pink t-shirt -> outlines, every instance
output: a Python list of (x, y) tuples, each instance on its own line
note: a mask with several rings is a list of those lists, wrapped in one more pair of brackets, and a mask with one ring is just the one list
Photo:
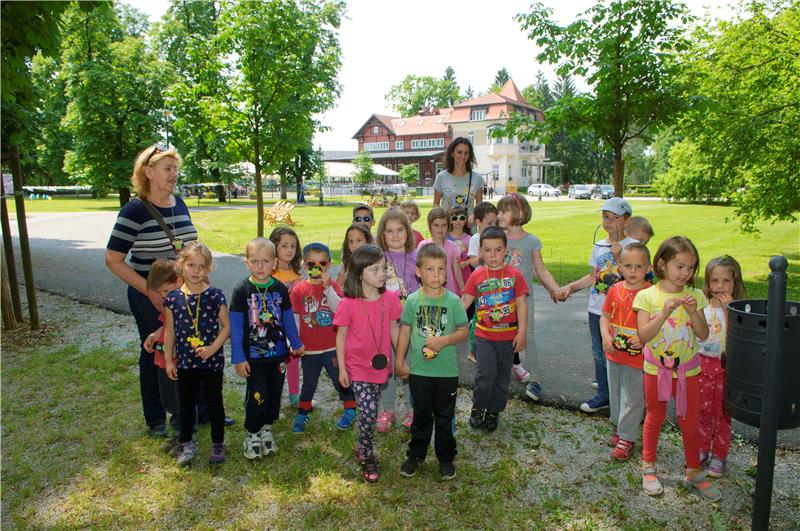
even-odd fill
[[(455, 262), (457, 268), (460, 257), (460, 252), (458, 247), (451, 241), (445, 239), (443, 248), (447, 257), (447, 281), (446, 288), (461, 297), (461, 292), (454, 276), (452, 263)], [(427, 239), (420, 242), (417, 248), (417, 252), (423, 246), (428, 243), (434, 243), (432, 239)]]
[[(458, 247), (460, 252), (459, 261), (464, 261), (468, 259), (468, 252), (471, 235), (464, 232), (459, 238), (456, 238), (449, 234), (448, 233), (447, 239), (453, 242)], [(460, 268), (462, 273), (462, 277), (465, 284), (472, 272), (470, 265), (466, 265)]]
[[(393, 365), (391, 338), (391, 323), (400, 319), (402, 308), (397, 292), (387, 291), (378, 299), (372, 302), (363, 299), (343, 298), (340, 302), (335, 313), (333, 324), (339, 327), (347, 327), (345, 347), (345, 366), (351, 381), (359, 381), (382, 384), (386, 382), (391, 374)], [(388, 365), (382, 369), (375, 369), (372, 365), (373, 357), (380, 352), (388, 358)]]

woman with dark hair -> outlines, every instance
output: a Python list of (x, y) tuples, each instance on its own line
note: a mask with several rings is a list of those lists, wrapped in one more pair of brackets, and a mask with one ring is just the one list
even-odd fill
[(433, 207), (440, 206), (448, 211), (454, 207), (464, 207), (471, 218), (475, 205), (481, 202), (483, 198), (484, 179), (478, 172), (473, 170), (476, 162), (473, 146), (469, 140), (463, 137), (456, 137), (449, 145), (444, 158), (445, 169), (438, 174), (433, 185), (434, 191)]

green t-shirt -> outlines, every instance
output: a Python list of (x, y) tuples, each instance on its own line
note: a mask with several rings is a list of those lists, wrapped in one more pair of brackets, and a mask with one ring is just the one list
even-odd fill
[(446, 346), (432, 359), (427, 359), (422, 355), (426, 337), (450, 335), (458, 328), (467, 325), (467, 316), (459, 297), (446, 289), (441, 296), (436, 298), (426, 297), (422, 288), (409, 295), (403, 307), (403, 312), (400, 320), (401, 324), (411, 327), (410, 343), (407, 359), (411, 373), (418, 376), (441, 377), (451, 377), (458, 376), (458, 369), (455, 344)]

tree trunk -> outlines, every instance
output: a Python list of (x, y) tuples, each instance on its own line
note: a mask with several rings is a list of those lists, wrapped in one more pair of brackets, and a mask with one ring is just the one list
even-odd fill
[(282, 170), (279, 175), (280, 181), (280, 199), (285, 200), (287, 199), (286, 171)]
[(127, 187), (122, 187), (118, 189), (119, 195), (119, 202), (121, 207), (127, 204), (130, 200), (131, 196), (130, 189)]
[(622, 156), (622, 144), (615, 144), (614, 149), (613, 177), (613, 181), (615, 192), (615, 196), (622, 197), (624, 189), (623, 185), (624, 181), (624, 162)]

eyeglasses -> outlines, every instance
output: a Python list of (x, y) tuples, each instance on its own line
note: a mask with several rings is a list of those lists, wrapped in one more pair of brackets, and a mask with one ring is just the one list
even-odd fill
[(325, 261), (316, 262), (308, 261), (310, 262), (306, 262), (306, 266), (310, 269), (315, 267), (319, 267), (323, 268), (327, 266), (329, 262)]
[(373, 217), (368, 215), (364, 216), (354, 216), (353, 219), (354, 222), (368, 222), (372, 221)]
[(168, 146), (161, 144), (156, 144), (146, 159), (144, 165), (146, 166), (154, 155), (157, 153), (166, 151), (169, 149)]
[(462, 214), (458, 215), (454, 215), (450, 217), (450, 220), (453, 221), (466, 221), (467, 217), (466, 215)]

